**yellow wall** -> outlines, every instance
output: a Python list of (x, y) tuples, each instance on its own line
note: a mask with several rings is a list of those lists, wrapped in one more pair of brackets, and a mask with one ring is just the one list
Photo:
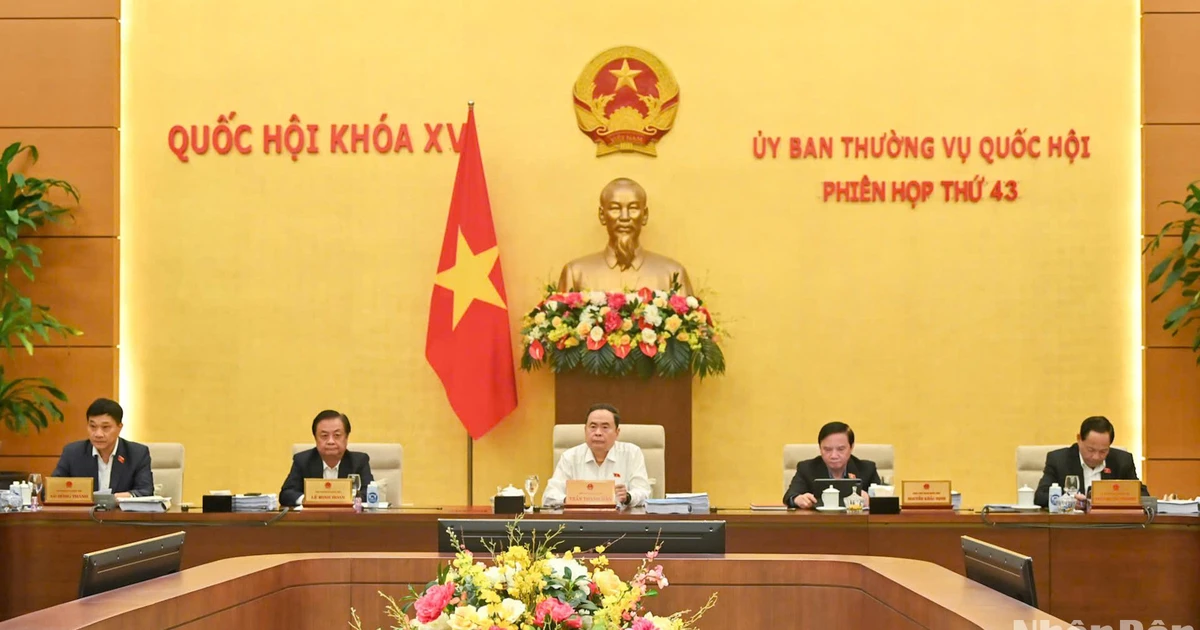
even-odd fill
[[(693, 3), (384, 2), (238, 1), (127, 2), (123, 107), (122, 388), (132, 438), (186, 443), (188, 499), (214, 488), (275, 491), (286, 472), (289, 443), (309, 439), (308, 423), (317, 410), (332, 406), (352, 416), (358, 441), (399, 441), (405, 446), (405, 502), (463, 503), (467, 441), (423, 355), (427, 307), (456, 165), (455, 154), (425, 155), (420, 122), (465, 120), (465, 100), (474, 99), (514, 326), (565, 260), (603, 244), (593, 207), (600, 187), (614, 176), (631, 176), (647, 186), (652, 212), (647, 244), (682, 261), (728, 328), (728, 375), (695, 386), (695, 484), (722, 506), (778, 495), (782, 444), (812, 441), (821, 422), (843, 418), (856, 428), (860, 441), (896, 444), (899, 478), (951, 478), (970, 503), (1014, 499), (1013, 451), (1016, 444), (1068, 443), (1086, 414), (1107, 414), (1117, 425), (1118, 443), (1140, 445), (1136, 317), (1137, 152), (1136, 9), (1132, 0), (1084, 4), (1034, 0)], [(680, 116), (655, 159), (625, 154), (600, 158), (575, 127), (569, 90), (588, 59), (623, 43), (646, 47), (670, 66), (681, 85)], [(1025, 160), (989, 166), (979, 161), (755, 161), (750, 140), (760, 129), (769, 135), (1008, 135), (1020, 127), (1045, 136), (1074, 129), (1091, 136), (1092, 158), (1079, 162)], [(476, 501), (496, 485), (551, 472), (552, 376), (519, 374), (520, 408), (476, 446)], [(374, 123), (382, 112), (415, 128), (416, 155), (305, 155), (297, 162), (261, 154), (261, 125), (284, 123), (292, 113), (325, 129), (331, 123)], [(864, 175), (886, 179), (1013, 178), (1022, 184), (1015, 204), (838, 205), (820, 203), (820, 181)], [(230, 109), (257, 128), (254, 156), (203, 156), (181, 165), (167, 149), (167, 131), (175, 124), (210, 124)]]

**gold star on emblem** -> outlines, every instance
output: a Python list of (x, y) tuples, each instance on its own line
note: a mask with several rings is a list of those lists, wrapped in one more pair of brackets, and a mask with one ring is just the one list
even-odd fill
[(618, 79), (613, 92), (620, 90), (622, 86), (627, 85), (636, 93), (638, 92), (635, 79), (642, 71), (629, 69), (628, 59), (623, 59), (622, 68), (608, 71)]
[(505, 308), (506, 305), (489, 276), (496, 263), (498, 256), (498, 248), (494, 246), (477, 254), (472, 251), (460, 229), (459, 233), (454, 266), (437, 274), (434, 283), (453, 292), (453, 319), (452, 328), (455, 328), (475, 300)]

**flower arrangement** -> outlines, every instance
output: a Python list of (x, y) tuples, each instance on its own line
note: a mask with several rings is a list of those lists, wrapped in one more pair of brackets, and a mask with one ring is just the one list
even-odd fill
[(557, 292), (550, 286), (544, 299), (524, 317), (521, 333), (523, 342), (521, 369), (529, 371), (547, 364), (557, 373), (580, 369), (592, 374), (615, 376), (629, 375), (672, 377), (688, 373), (703, 376), (725, 373), (725, 360), (719, 344), (722, 332), (715, 324), (709, 310), (699, 298), (681, 293), (679, 283), (673, 283), (672, 291), (656, 291), (646, 288), (633, 292)]
[[(649, 566), (656, 559), (660, 545), (647, 554), (631, 580), (623, 581), (610, 567), (602, 545), (595, 548), (593, 557), (577, 547), (561, 554), (554, 553), (561, 527), (529, 545), (521, 543), (517, 520), (508, 525), (509, 545), (502, 551), (490, 549), (490, 564), (482, 561), (461, 546), (452, 529), (450, 535), (457, 552), (451, 564), (440, 569), (436, 580), (427, 585), (423, 593), (411, 592), (403, 606), (390, 596), (379, 593), (389, 603), (384, 612), (395, 622), (394, 630), (692, 630), (704, 613), (716, 604), (716, 592), (696, 614), (685, 611), (668, 616), (657, 616), (644, 610), (643, 602), (669, 585), (661, 565)], [(352, 609), (351, 628), (363, 630), (357, 612)], [(409, 617), (409, 610), (415, 610), (415, 617)]]

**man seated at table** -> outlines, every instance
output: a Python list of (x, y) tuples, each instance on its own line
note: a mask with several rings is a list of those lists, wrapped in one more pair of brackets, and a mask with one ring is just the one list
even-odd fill
[(64, 446), (59, 460), (51, 477), (91, 477), (94, 482), (93, 488), (99, 491), (111, 491), (116, 498), (124, 498), (154, 495), (150, 453), (147, 446), (119, 438), (123, 425), (123, 410), (117, 402), (109, 399), (98, 398), (86, 410), (89, 439), (73, 442)]
[(860, 459), (852, 455), (855, 438), (853, 430), (844, 422), (829, 422), (821, 428), (818, 435), (819, 457), (797, 463), (796, 473), (783, 499), (785, 506), (811, 510), (820, 503), (817, 495), (822, 491), (815, 486), (816, 479), (862, 479), (863, 497), (867, 498), (866, 489), (873, 484), (882, 485), (874, 462)]
[(308, 478), (319, 479), (333, 479), (346, 478), (351, 474), (358, 474), (361, 482), (358, 495), (365, 500), (366, 487), (373, 481), (368, 454), (347, 450), (348, 437), (351, 431), (351, 424), (346, 415), (334, 410), (323, 410), (312, 421), (312, 432), (315, 442), (315, 448), (294, 454), (291, 468), (279, 494), (280, 505), (295, 506), (303, 503), (304, 480)]
[(557, 506), (562, 504), (566, 496), (566, 484), (568, 480), (615, 481), (616, 503), (621, 506), (643, 506), (651, 491), (643, 453), (638, 445), (618, 441), (620, 433), (620, 418), (618, 410), (610, 404), (595, 404), (589, 410), (586, 417), (584, 443), (564, 451), (543, 496), (543, 504), (547, 506)]
[[(1111, 447), (1115, 437), (1115, 430), (1111, 422), (1104, 416), (1093, 416), (1085, 419), (1081, 424), (1076, 444), (1047, 453), (1044, 470), (1035, 493), (1035, 503), (1042, 508), (1049, 507), (1049, 491), (1052, 484), (1057, 483), (1061, 488), (1065, 488), (1066, 477), (1071, 474), (1079, 479), (1079, 491), (1076, 495), (1077, 501), (1085, 501), (1093, 481), (1104, 479), (1127, 480), (1138, 480), (1134, 458), (1129, 452)], [(1148, 489), (1142, 483), (1141, 490), (1143, 496), (1148, 496)]]

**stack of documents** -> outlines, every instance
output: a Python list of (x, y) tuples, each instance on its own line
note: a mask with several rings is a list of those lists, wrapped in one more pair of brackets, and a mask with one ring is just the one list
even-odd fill
[(691, 505), (687, 500), (683, 499), (666, 498), (664, 499), (646, 499), (645, 512), (648, 514), (688, 514), (691, 510)]
[(1200, 515), (1200, 503), (1197, 499), (1187, 500), (1168, 500), (1160, 499), (1157, 501), (1158, 509), (1158, 513), (1162, 515), (1180, 515), (1193, 516)]
[(709, 498), (707, 493), (668, 493), (664, 499), (648, 499), (646, 503), (646, 514), (707, 514), (710, 510)]
[(235, 495), (232, 500), (233, 504), (232, 506), (233, 512), (261, 512), (274, 511), (278, 509), (278, 503), (276, 494), (253, 494), (251, 495)]
[(119, 508), (123, 511), (147, 513), (162, 513), (168, 511), (170, 507), (170, 498), (158, 496), (148, 496), (144, 497), (138, 497), (122, 498), (117, 500)]

